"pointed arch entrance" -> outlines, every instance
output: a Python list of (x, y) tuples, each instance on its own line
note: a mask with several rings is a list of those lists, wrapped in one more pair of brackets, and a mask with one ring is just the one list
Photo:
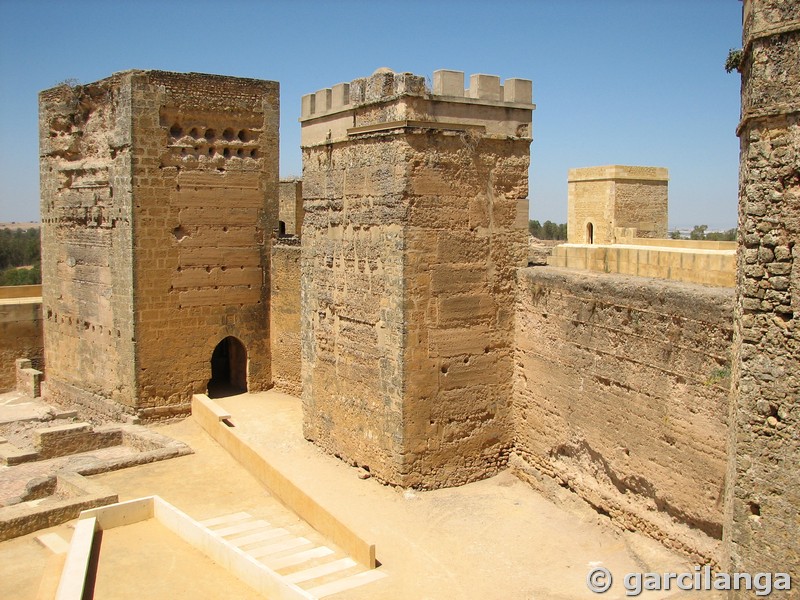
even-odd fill
[(588, 244), (592, 244), (594, 243), (593, 238), (594, 240), (594, 233), (593, 229), (594, 229), (593, 225), (590, 221), (588, 224), (587, 222), (586, 233), (586, 239)]
[(239, 394), (247, 391), (247, 351), (243, 343), (234, 336), (228, 336), (219, 342), (215, 348), (210, 359), (211, 367), (211, 378), (208, 383), (208, 393), (210, 398), (216, 398)]

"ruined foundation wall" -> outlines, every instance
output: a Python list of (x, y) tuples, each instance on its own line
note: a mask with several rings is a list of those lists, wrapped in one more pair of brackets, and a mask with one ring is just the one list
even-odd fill
[(43, 344), (42, 303), (40, 298), (19, 298), (6, 300), (0, 299), (0, 353), (0, 393), (15, 389), (17, 376), (15, 363), (16, 359), (23, 358), (30, 359), (34, 367), (41, 370), (44, 366), (43, 361), (44, 348)]
[(133, 301), (132, 212), (132, 150), (130, 93), (122, 78), (117, 75), (93, 84), (72, 87), (63, 85), (41, 93), (39, 98), (42, 240), (43, 313), (47, 390), (51, 402), (93, 404), (95, 398), (101, 397), (132, 408), (135, 398)]
[[(730, 554), (730, 571), (791, 573), (796, 578), (800, 573), (800, 436), (800, 249), (800, 3), (775, 0), (744, 0), (744, 53), (742, 61), (742, 120), (739, 127), (740, 146), (739, 236), (734, 377), (731, 411), (730, 466), (725, 530)], [(732, 597), (750, 597), (743, 593)]]
[(205, 392), (211, 374), (210, 359), (215, 346), (226, 336), (236, 336), (248, 352), (247, 384), (250, 392), (268, 389), (271, 377), (268, 324), (269, 234), (277, 219), (278, 175), (278, 83), (209, 75), (148, 71), (131, 75), (136, 156), (132, 183), (136, 196), (135, 270), (137, 343), (138, 411), (146, 415), (188, 411), (192, 394)]
[(550, 478), (580, 495), (625, 528), (635, 529), (704, 560), (719, 561), (719, 543), (722, 533), (722, 498), (726, 461), (727, 407), (733, 319), (733, 290), (615, 275), (584, 273), (549, 267), (535, 267), (519, 271), (514, 411), (516, 442), (515, 469), (525, 478), (545, 487)]
[(301, 391), (300, 287), (301, 276), (300, 261), (301, 248), (297, 240), (289, 238), (273, 244), (272, 249), (270, 303), (270, 332), (272, 379), (275, 390), (300, 397)]

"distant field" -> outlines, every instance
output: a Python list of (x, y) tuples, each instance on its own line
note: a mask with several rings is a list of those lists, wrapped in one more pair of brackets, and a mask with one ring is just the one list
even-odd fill
[(21, 229), (25, 230), (33, 228), (39, 229), (42, 223), (36, 222), (0, 222), (0, 229), (13, 229), (11, 230)]

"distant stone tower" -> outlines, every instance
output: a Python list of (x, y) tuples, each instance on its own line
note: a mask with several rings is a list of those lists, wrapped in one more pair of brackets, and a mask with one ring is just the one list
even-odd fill
[(209, 382), (260, 391), (270, 384), (268, 317), (268, 248), (264, 247), (277, 216), (279, 96), (277, 83), (221, 76), (130, 70), (82, 87), (61, 86), (40, 93), (41, 206), (43, 227), (43, 296), (47, 396), (56, 401), (79, 404), (107, 418), (127, 414), (149, 417), (188, 412), (192, 393), (205, 392)]
[[(744, 572), (781, 572), (793, 574), (793, 593), (800, 575), (800, 74), (800, 3), (777, 0), (745, 0), (743, 7), (743, 42), (740, 138), (739, 242), (733, 373), (734, 379), (730, 426), (730, 462), (725, 532), (731, 558), (730, 570)], [(751, 597), (745, 593), (734, 597)]]
[(659, 167), (650, 167), (613, 165), (608, 166), (570, 169), (568, 177), (568, 242), (578, 244), (615, 244), (618, 229), (629, 229), (632, 237), (655, 238), (666, 238), (668, 227), (668, 169)]
[(381, 69), (371, 76), (306, 95), (302, 101), (303, 192), (305, 209), (302, 251), (302, 334), (304, 430), (306, 437), (343, 459), (366, 467), (383, 482), (425, 488), (457, 485), (492, 475), (505, 465), (512, 445), (511, 417), (514, 320), (515, 269), (527, 263), (528, 175), (532, 109), (530, 80), (508, 79), (502, 87), (497, 76), (473, 75), (465, 92), (463, 72), (436, 71), (431, 94), (420, 76)]

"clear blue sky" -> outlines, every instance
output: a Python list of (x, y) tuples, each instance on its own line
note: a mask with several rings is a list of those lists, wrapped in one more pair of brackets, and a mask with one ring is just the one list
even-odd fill
[(670, 226), (683, 227), (703, 223), (713, 228), (732, 228), (736, 221), (738, 158), (739, 75), (723, 71), (728, 49), (741, 46), (741, 2), (737, 0), (523, 0), (395, 1), (365, 0), (271, 1), (141, 0), (68, 1), (0, 0), (0, 221), (39, 220), (37, 93), (66, 79), (91, 82), (122, 70), (135, 68), (203, 72), (275, 80), (281, 84), (281, 176), (300, 175), (299, 127), (300, 95), (369, 74), (383, 66), (430, 77), (439, 68), (533, 79), (535, 104), (530, 180), (531, 218), (565, 222), (568, 168), (610, 164), (659, 165), (670, 169)]

